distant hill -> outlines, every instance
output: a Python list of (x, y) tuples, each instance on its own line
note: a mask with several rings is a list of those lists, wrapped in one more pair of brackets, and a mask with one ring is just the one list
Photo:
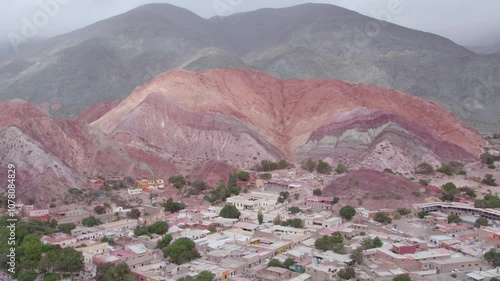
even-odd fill
[(118, 103), (103, 102), (84, 112), (75, 121), (51, 118), (25, 101), (15, 100), (0, 103), (0, 151), (6, 152), (0, 161), (0, 167), (6, 167), (8, 163), (16, 163), (22, 176), (18, 192), (45, 200), (55, 195), (64, 196), (66, 189), (88, 186), (88, 178), (99, 176), (166, 177), (180, 173), (204, 179), (213, 184), (227, 177), (227, 172), (251, 168), (265, 160), (278, 161), (283, 158), (299, 166), (309, 158), (326, 160), (334, 165), (340, 161), (348, 165), (350, 169), (373, 169), (381, 171), (387, 168), (405, 175), (411, 175), (417, 165), (425, 161), (437, 167), (441, 162), (456, 161), (474, 161), (479, 156), (484, 140), (476, 131), (467, 127), (452, 114), (435, 103), (394, 90), (337, 80), (315, 79), (308, 80), (278, 79), (256, 70), (225, 69), (200, 72), (176, 70), (161, 74)]
[(472, 51), (479, 54), (500, 54), (500, 42), (497, 43), (492, 45), (484, 46), (471, 46), (465, 47)]
[[(20, 98), (48, 108), (53, 116), (76, 118), (79, 113), (103, 101), (111, 101), (124, 98), (136, 87), (145, 83), (162, 72), (176, 68), (200, 71), (208, 69), (233, 67), (258, 69), (280, 78), (332, 78), (377, 85), (410, 93), (416, 96), (436, 101), (453, 112), (461, 119), (484, 133), (498, 132), (500, 124), (500, 55), (486, 55), (476, 54), (442, 37), (375, 20), (352, 11), (331, 5), (321, 4), (307, 4), (281, 9), (265, 9), (223, 17), (204, 19), (186, 10), (167, 4), (149, 4), (78, 30), (33, 45), (14, 58), (0, 63), (0, 99)], [(380, 33), (367, 36), (365, 32), (369, 26), (379, 27)]]

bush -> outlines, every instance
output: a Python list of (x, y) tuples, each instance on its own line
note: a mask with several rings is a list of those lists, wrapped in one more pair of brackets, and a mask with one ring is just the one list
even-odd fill
[(184, 176), (182, 175), (177, 175), (179, 176), (174, 176), (169, 178), (168, 181), (171, 183), (173, 183), (175, 188), (179, 189), (185, 186), (186, 185), (186, 181)]
[(251, 175), (247, 172), (245, 171), (241, 171), (237, 174), (237, 178), (240, 180), (245, 181), (245, 182), (249, 180), (250, 176)]
[(382, 171), (385, 173), (386, 173), (390, 174), (395, 175), (394, 171), (393, 170), (389, 168), (386, 168)]
[(460, 217), (458, 215), (452, 214), (448, 216), (448, 223), (457, 223), (457, 224), (461, 222), (462, 221)]
[(272, 178), (272, 175), (269, 173), (264, 173), (259, 176), (261, 179), (268, 180)]
[(492, 177), (494, 176), (491, 174), (486, 174), (482, 181), (482, 183), (487, 185), (490, 186), (497, 186), (496, 179)]
[(418, 174), (431, 175), (435, 173), (434, 168), (428, 163), (424, 162), (424, 163), (419, 164), (414, 172)]
[(437, 169), (438, 172), (445, 174), (449, 176), (452, 176), (454, 173), (454, 171), (451, 165), (447, 164), (442, 164), (440, 168)]
[(282, 266), (281, 262), (277, 259), (273, 259), (268, 262), (268, 267), (282, 267)]
[(76, 227), (77, 226), (73, 223), (67, 223), (65, 224), (61, 224), (57, 226), (57, 229), (60, 231), (69, 235), (71, 234), (71, 230), (75, 229)]
[(294, 215), (300, 212), (301, 212), (300, 208), (296, 207), (297, 206), (293, 206), (289, 208), (288, 209), (288, 210), (290, 213)]
[(348, 205), (341, 208), (339, 213), (341, 217), (347, 220), (351, 220), (354, 215), (356, 214), (356, 210), (351, 206)]
[(100, 215), (105, 213), (106, 210), (104, 206), (96, 206), (94, 209), (94, 210), (96, 213), (96, 214)]
[(321, 160), (319, 160), (319, 161), (316, 168), (318, 173), (324, 174), (328, 174), (331, 173), (332, 169), (331, 165), (328, 163)]
[(392, 221), (392, 220), (388, 215), (387, 213), (383, 212), (377, 212), (375, 216), (374, 220), (380, 223), (387, 224), (391, 223)]
[(96, 226), (102, 224), (102, 222), (100, 220), (93, 216), (89, 216), (89, 217), (83, 219), (81, 224), (87, 227), (91, 227)]
[(313, 190), (313, 195), (316, 196), (321, 196), (322, 194), (322, 190), (318, 188)]
[(402, 274), (403, 275), (399, 275), (393, 278), (393, 281), (412, 281), (412, 280), (408, 275)]
[(343, 163), (339, 163), (336, 168), (336, 173), (338, 174), (342, 174), (347, 172), (347, 168)]
[(313, 161), (310, 157), (306, 162), (303, 168), (310, 172), (312, 172), (316, 169), (316, 165), (317, 165), (315, 161)]
[(338, 272), (338, 276), (339, 278), (347, 280), (354, 279), (356, 276), (355, 270), (351, 267), (347, 267), (343, 269), (342, 269)]
[(225, 205), (221, 210), (219, 215), (224, 218), (235, 219), (239, 218), (241, 214), (238, 209), (234, 206), (232, 205)]
[(430, 182), (430, 180), (428, 179), (420, 179), (419, 182), (420, 185), (423, 186), (428, 186)]
[(398, 208), (397, 211), (398, 212), (402, 215), (405, 216), (403, 215), (408, 215), (412, 213), (412, 211), (406, 208)]
[(172, 198), (169, 198), (165, 204), (163, 205), (165, 210), (170, 212), (173, 213), (180, 211), (180, 210), (185, 209), (186, 206), (182, 203), (173, 201)]
[(423, 219), (424, 217), (429, 215), (430, 214), (426, 211), (420, 211), (422, 212), (418, 212), (417, 215), (420, 219)]

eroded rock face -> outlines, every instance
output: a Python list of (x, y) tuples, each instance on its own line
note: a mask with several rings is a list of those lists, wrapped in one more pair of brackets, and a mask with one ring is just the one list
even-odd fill
[[(281, 80), (257, 71), (231, 69), (227, 70), (212, 70), (196, 73), (183, 70), (177, 70), (162, 74), (148, 84), (135, 90), (132, 95), (91, 125), (122, 144), (140, 143), (154, 146), (175, 155), (197, 161), (210, 159), (227, 160), (239, 166), (247, 166), (263, 159), (277, 159), (285, 157), (291, 160), (300, 161), (310, 157), (324, 159), (340, 157), (359, 160), (360, 165), (375, 168), (384, 165), (407, 172), (413, 169), (414, 163), (447, 161), (452, 159), (471, 160), (479, 153), (483, 139), (477, 132), (468, 128), (451, 114), (434, 103), (394, 91), (371, 86), (331, 80)], [(392, 155), (377, 150), (377, 144), (391, 147)]]
[[(58, 190), (85, 186), (87, 178), (98, 175), (118, 175), (140, 177), (162, 176), (167, 177), (177, 173), (189, 173), (216, 183), (219, 176), (226, 180), (227, 174), (220, 172), (231, 167), (238, 169), (249, 168), (265, 159), (271, 160), (286, 159), (297, 162), (310, 158), (349, 162), (351, 168), (393, 169), (398, 172), (409, 172), (420, 162), (438, 163), (442, 161), (459, 160), (466, 161), (478, 156), (483, 139), (477, 132), (467, 127), (450, 113), (434, 103), (392, 90), (334, 80), (281, 80), (257, 71), (233, 69), (198, 72), (176, 70), (162, 74), (147, 84), (138, 88), (127, 98), (117, 104), (101, 104), (85, 113), (76, 120), (52, 119), (25, 101), (15, 100), (0, 103), (0, 117), (1, 149), (9, 151), (0, 163), (17, 162), (22, 163), (22, 172), (36, 184), (39, 177), (45, 186)], [(20, 148), (15, 139), (23, 140), (25, 144)], [(30, 187), (31, 192), (39, 192), (41, 187)], [(47, 170), (40, 168), (56, 162)]]

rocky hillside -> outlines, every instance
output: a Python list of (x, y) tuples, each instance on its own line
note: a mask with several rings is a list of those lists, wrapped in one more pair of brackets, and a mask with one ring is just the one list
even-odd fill
[[(500, 55), (484, 55), (476, 54), (442, 37), (379, 21), (336, 6), (321, 4), (309, 4), (280, 9), (268, 9), (205, 20), (186, 10), (166, 4), (150, 4), (73, 32), (31, 45), (18, 55), (12, 56), (0, 63), (0, 99), (21, 98), (49, 110), (51, 115), (76, 118), (79, 113), (100, 102), (125, 98), (134, 88), (143, 84), (164, 71), (179, 68), (198, 71), (216, 68), (238, 67), (260, 70), (282, 78), (332, 78), (370, 84), (400, 90), (416, 96), (436, 101), (470, 125), (485, 133), (496, 133), (500, 125), (500, 85)], [(365, 33), (366, 26), (379, 26), (379, 34)]]
[(15, 100), (0, 103), (0, 149), (6, 152), (0, 164), (17, 163), (25, 181), (25, 192), (37, 193), (40, 189), (55, 189), (85, 186), (87, 178), (99, 175), (154, 176), (166, 177), (180, 172), (206, 178), (211, 182), (217, 182), (217, 177), (225, 178), (231, 167), (249, 168), (263, 160), (285, 159), (298, 163), (310, 158), (327, 160), (334, 164), (339, 161), (347, 162), (353, 168), (391, 169), (403, 173), (410, 173), (415, 166), (424, 161), (435, 164), (452, 160), (468, 161), (478, 156), (483, 139), (476, 131), (468, 128), (453, 115), (434, 103), (399, 92), (373, 86), (335, 80), (282, 80), (259, 71), (234, 69), (199, 71), (174, 70), (160, 75), (149, 83), (134, 90), (129, 97), (118, 103), (105, 103), (94, 106), (75, 120), (53, 119), (27, 102)]

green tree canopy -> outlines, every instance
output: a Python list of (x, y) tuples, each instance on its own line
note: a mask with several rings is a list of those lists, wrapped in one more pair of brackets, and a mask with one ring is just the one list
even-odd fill
[(182, 264), (201, 257), (197, 250), (194, 241), (188, 238), (183, 237), (176, 240), (172, 243), (167, 248), (163, 250), (164, 257), (169, 257), (174, 263), (178, 264)]
[(168, 223), (163, 221), (158, 221), (149, 226), (149, 228), (148, 228), (150, 233), (153, 233), (161, 235), (165, 234), (168, 231), (169, 227)]
[(356, 210), (351, 206), (349, 205), (347, 205), (341, 208), (339, 213), (341, 217), (347, 220), (351, 220), (354, 216), (356, 214)]
[(162, 239), (157, 242), (157, 244), (156, 248), (161, 249), (163, 249), (168, 246), (171, 242), (173, 238), (172, 235), (168, 234), (165, 234)]
[(239, 218), (241, 214), (237, 208), (233, 205), (225, 205), (221, 210), (219, 215), (224, 218), (235, 219)]

